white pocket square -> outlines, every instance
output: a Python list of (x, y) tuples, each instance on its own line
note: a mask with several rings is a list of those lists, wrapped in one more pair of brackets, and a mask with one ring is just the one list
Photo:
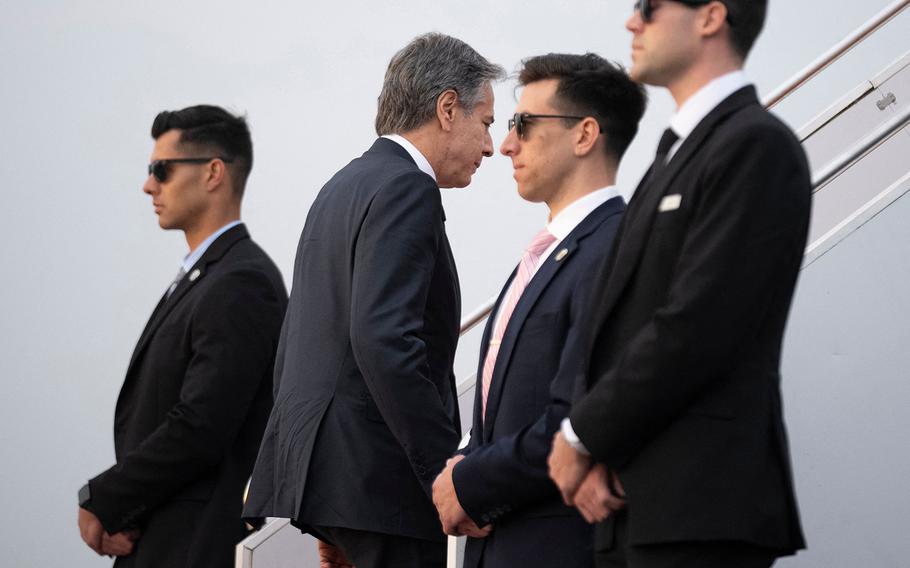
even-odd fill
[(666, 195), (661, 201), (659, 205), (658, 212), (664, 212), (676, 210), (680, 207), (681, 203), (681, 194)]

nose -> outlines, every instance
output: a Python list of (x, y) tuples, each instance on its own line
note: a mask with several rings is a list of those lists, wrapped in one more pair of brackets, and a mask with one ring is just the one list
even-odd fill
[(626, 29), (634, 34), (635, 33), (640, 30), (643, 24), (643, 20), (640, 12), (638, 8), (635, 8), (630, 16), (627, 20), (625, 24)]
[(491, 135), (488, 130), (485, 134), (483, 149), (483, 155), (486, 157), (490, 157), (493, 155), (494, 149)]
[(150, 174), (147, 179), (142, 188), (143, 192), (149, 195), (153, 195), (160, 187), (159, 182)]
[(500, 154), (507, 156), (512, 156), (518, 153), (519, 149), (518, 137), (516, 133), (516, 129), (512, 128), (507, 134), (500, 147)]

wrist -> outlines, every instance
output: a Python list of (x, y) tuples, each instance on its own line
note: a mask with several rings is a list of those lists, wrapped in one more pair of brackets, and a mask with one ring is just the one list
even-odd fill
[(590, 453), (584, 445), (572, 427), (570, 420), (567, 416), (561, 421), (560, 430), (565, 440), (571, 447), (584, 456), (590, 456)]

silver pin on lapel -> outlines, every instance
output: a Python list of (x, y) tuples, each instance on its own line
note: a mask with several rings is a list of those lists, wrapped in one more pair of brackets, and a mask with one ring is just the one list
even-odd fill
[(568, 254), (568, 250), (567, 248), (563, 248), (563, 249), (559, 251), (555, 257), (555, 261), (559, 262), (560, 261), (564, 259)]
[(195, 269), (190, 273), (189, 278), (190, 282), (192, 282), (199, 278), (200, 274), (201, 276), (201, 272), (198, 268), (196, 269)]

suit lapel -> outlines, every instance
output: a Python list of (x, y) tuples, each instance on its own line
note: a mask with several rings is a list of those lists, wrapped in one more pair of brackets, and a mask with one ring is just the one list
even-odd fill
[(706, 116), (683, 142), (668, 164), (658, 172), (654, 178), (650, 179), (653, 167), (648, 172), (636, 191), (628, 209), (620, 238), (606, 283), (605, 293), (593, 320), (599, 324), (607, 318), (636, 270), (656, 216), (659, 203), (676, 178), (704, 144), (718, 124), (735, 112), (751, 104), (758, 104), (754, 87), (748, 86), (733, 93)]
[[(601, 205), (593, 211), (564, 239), (558, 245), (534, 275), (522, 294), (508, 322), (496, 360), (487, 401), (487, 410), (484, 422), (484, 438), (486, 442), (491, 438), (494, 424), (512, 355), (519, 335), (528, 315), (550, 283), (564, 266), (566, 266), (585, 237), (595, 230), (606, 218), (623, 210), (621, 198), (614, 198)], [(488, 345), (487, 333), (485, 333), (484, 346)]]
[(191, 290), (203, 279), (207, 272), (210, 264), (217, 262), (235, 243), (243, 239), (249, 238), (249, 234), (245, 226), (241, 224), (230, 229), (216, 239), (209, 247), (203, 255), (180, 282), (169, 298), (163, 297), (154, 311), (138, 342), (128, 367), (127, 376), (131, 374), (134, 366), (159, 327), (187, 293)]

